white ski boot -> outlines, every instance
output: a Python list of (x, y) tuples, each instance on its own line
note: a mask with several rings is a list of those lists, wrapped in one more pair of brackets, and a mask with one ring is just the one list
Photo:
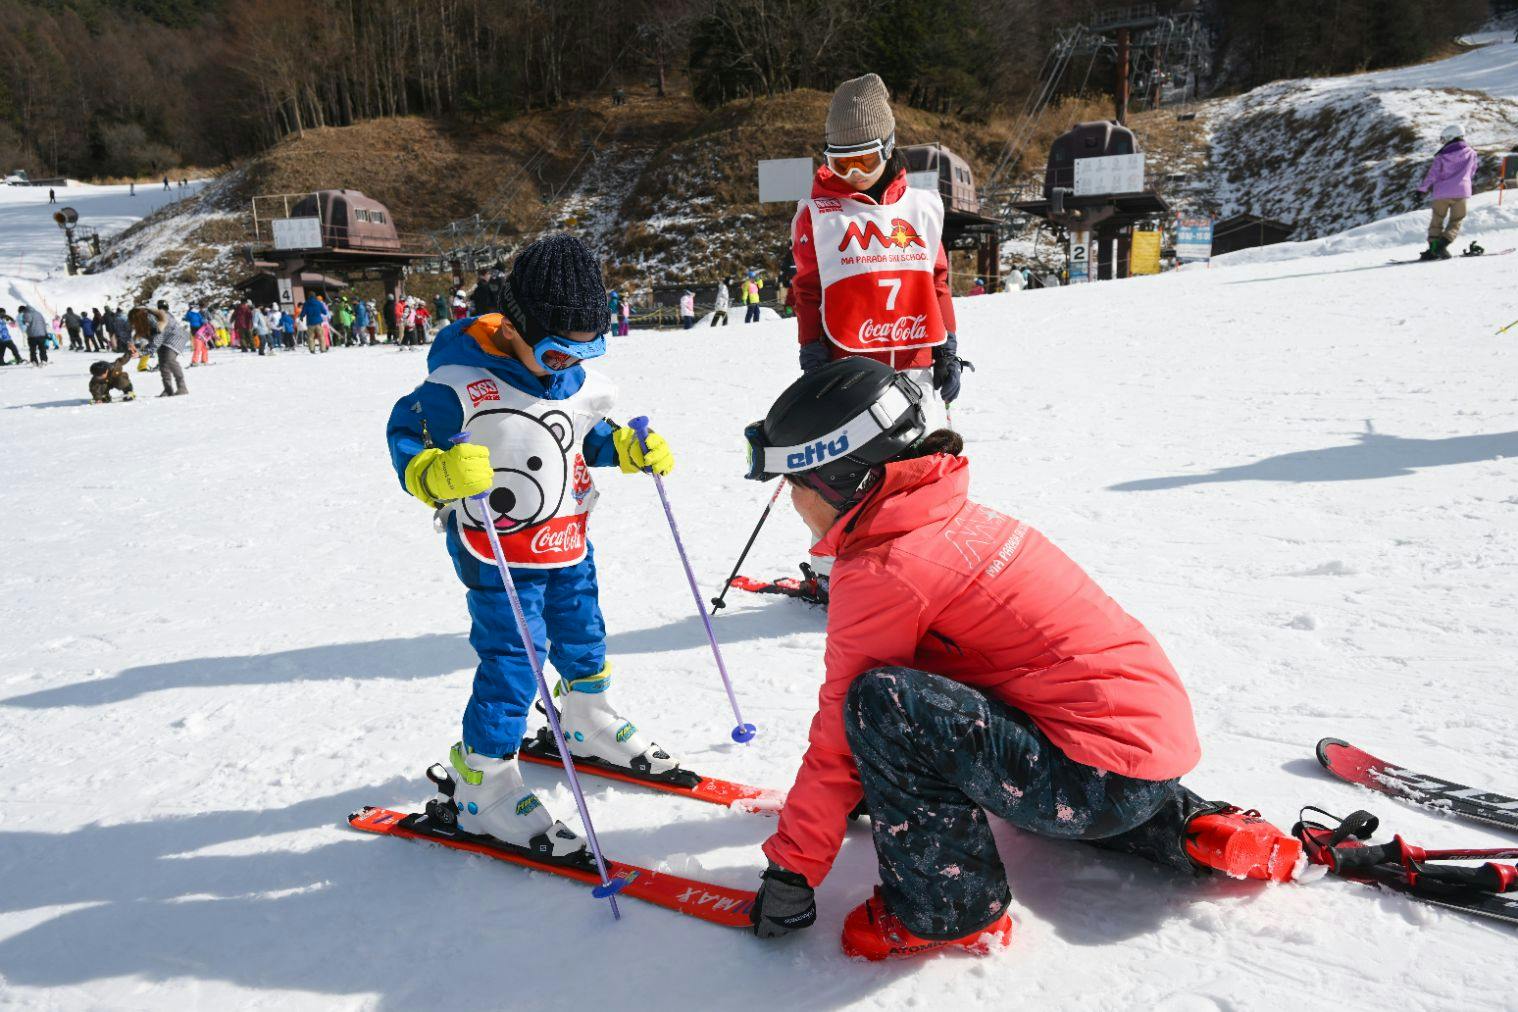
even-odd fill
[(540, 859), (557, 863), (569, 863), (585, 852), (586, 842), (561, 822), (554, 819), (540, 800), (524, 783), (516, 756), (494, 758), (476, 754), (460, 741), (450, 752), (451, 772), (435, 766), (428, 774), (444, 793), (451, 796), (458, 828), (470, 834), (488, 836)]
[(608, 697), (610, 665), (599, 674), (559, 685), (560, 725), (574, 759), (598, 760), (602, 764), (653, 777), (664, 777), (675, 772), (680, 765), (679, 760), (640, 733), (635, 726), (617, 713)]

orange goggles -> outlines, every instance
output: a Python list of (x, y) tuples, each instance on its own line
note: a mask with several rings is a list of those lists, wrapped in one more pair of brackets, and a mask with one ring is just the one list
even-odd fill
[(827, 163), (832, 172), (840, 176), (845, 176), (856, 173), (862, 176), (868, 176), (880, 168), (885, 159), (884, 144), (877, 140), (871, 145), (853, 149), (836, 151), (829, 149), (825, 152)]

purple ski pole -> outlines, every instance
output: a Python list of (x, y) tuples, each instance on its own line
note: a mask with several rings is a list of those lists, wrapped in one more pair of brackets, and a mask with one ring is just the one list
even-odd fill
[[(591, 891), (595, 897), (608, 899), (615, 920), (621, 918), (615, 894), (627, 885), (627, 879), (610, 879), (571, 756), (561, 729), (557, 710), (554, 705), (525, 615), (505, 558), (488, 501), (489, 491), (469, 497), (480, 505), (484, 526), (500, 576), (509, 599), (528, 659), (533, 671), (564, 769), (572, 791), (601, 880)], [(470, 433), (464, 430), (450, 440), (456, 444), (470, 441)]]
[[(755, 725), (743, 721), (733, 686), (724, 662), (694, 574), (682, 542), (661, 477), (645, 467), (645, 472), (652, 475), (699, 614), (703, 622), (714, 657), (737, 722), (731, 734), (734, 741), (745, 744), (756, 735)], [(635, 432), (643, 449), (647, 451), (648, 424), (650, 420), (645, 416), (639, 416), (630, 420), (628, 424)]]

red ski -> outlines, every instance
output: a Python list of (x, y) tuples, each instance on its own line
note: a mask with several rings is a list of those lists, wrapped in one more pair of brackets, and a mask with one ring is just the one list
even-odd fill
[(1378, 758), (1340, 739), (1324, 738), (1317, 745), (1317, 758), (1327, 770), (1343, 780), (1447, 814), (1518, 831), (1518, 799), (1490, 791), (1470, 787), (1460, 783), (1407, 769)]
[[(594, 759), (577, 757), (574, 764), (577, 772), (612, 779), (754, 814), (776, 816), (784, 805), (786, 794), (782, 792), (704, 776), (685, 770), (677, 770), (667, 777), (639, 774), (633, 771), (603, 763)], [(561, 761), (551, 742), (551, 736), (545, 727), (538, 734), (524, 739), (518, 754), (521, 760), (561, 769)]]
[[(702, 882), (615, 861), (607, 861), (609, 877), (627, 882), (619, 893), (723, 926), (750, 928), (748, 913), (755, 897), (755, 892)], [(408, 814), (377, 807), (367, 807), (349, 816), (350, 823), (355, 829), (376, 834), (428, 841), (455, 850), (470, 852), (595, 886), (601, 882), (593, 864), (577, 865), (547, 863), (501, 846), (495, 841), (441, 825), (420, 813)]]

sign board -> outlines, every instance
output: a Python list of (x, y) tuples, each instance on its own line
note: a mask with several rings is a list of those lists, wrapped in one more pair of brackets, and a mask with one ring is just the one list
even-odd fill
[(278, 298), (281, 305), (287, 309), (293, 310), (294, 305), (292, 283), (291, 279), (287, 277), (277, 277)]
[(1089, 264), (1090, 244), (1090, 231), (1073, 231), (1070, 238), (1068, 275), (1070, 284), (1083, 283), (1091, 280)]
[(323, 246), (321, 235), (321, 222), (319, 217), (302, 217), (298, 218), (276, 218), (271, 221), (274, 248), (279, 250), (319, 248)]
[(937, 169), (906, 173), (908, 187), (936, 192), (939, 190), (940, 176)]
[(1116, 194), (1141, 192), (1144, 188), (1145, 156), (1141, 153), (1136, 154), (1079, 158), (1074, 161), (1074, 192), (1076, 196)]
[(1160, 273), (1161, 235), (1159, 231), (1134, 230), (1131, 237), (1129, 275), (1150, 275)]
[(1213, 221), (1209, 218), (1177, 218), (1175, 248), (1177, 260), (1182, 262), (1191, 261), (1200, 261), (1205, 262), (1210, 260), (1213, 235)]
[(758, 186), (760, 203), (789, 202), (808, 199), (811, 194), (814, 166), (811, 158), (793, 158), (789, 159), (771, 159), (758, 161)]

